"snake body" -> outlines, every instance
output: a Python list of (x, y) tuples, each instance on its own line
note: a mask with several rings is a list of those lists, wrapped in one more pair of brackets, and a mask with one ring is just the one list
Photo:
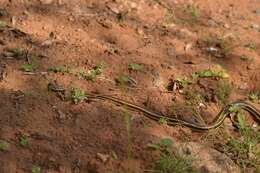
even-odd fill
[(153, 120), (157, 121), (163, 118), (167, 120), (167, 124), (170, 125), (174, 125), (178, 124), (181, 125), (197, 130), (208, 130), (217, 128), (222, 125), (223, 122), (228, 115), (233, 112), (229, 109), (234, 106), (240, 109), (243, 109), (247, 111), (252, 115), (254, 116), (257, 122), (260, 122), (260, 111), (252, 105), (244, 101), (236, 101), (229, 104), (222, 108), (222, 109), (218, 114), (215, 119), (212, 123), (206, 125), (202, 125), (193, 123), (175, 118), (172, 118), (161, 115), (150, 111), (144, 108), (129, 102), (122, 99), (107, 95), (89, 94), (85, 96), (89, 99), (94, 99), (109, 100), (116, 103), (127, 106), (136, 110), (143, 112), (145, 116)]

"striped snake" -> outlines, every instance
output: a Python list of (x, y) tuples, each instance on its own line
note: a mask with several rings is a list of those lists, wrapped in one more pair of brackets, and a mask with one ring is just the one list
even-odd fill
[[(258, 110), (252, 105), (244, 101), (239, 101), (233, 102), (229, 104), (222, 108), (222, 109), (218, 114), (215, 119), (211, 124), (204, 125), (192, 123), (184, 120), (179, 120), (181, 119), (167, 117), (150, 111), (144, 108), (119, 98), (114, 97), (109, 95), (91, 94), (85, 94), (86, 99), (89, 100), (94, 99), (109, 100), (116, 103), (127, 106), (136, 110), (143, 112), (145, 116), (153, 120), (158, 121), (163, 118), (164, 119), (166, 119), (167, 124), (170, 125), (175, 125), (177, 124), (192, 128), (192, 129), (201, 130), (208, 130), (212, 129), (217, 128), (222, 125), (223, 122), (228, 115), (235, 112), (231, 110), (232, 107), (236, 107), (236, 109), (243, 109), (247, 111), (252, 114), (255, 118), (257, 122), (260, 122), (260, 111)], [(65, 92), (65, 89), (61, 86), (59, 86), (55, 84), (49, 83), (48, 85), (48, 89), (55, 92)]]
[(112, 96), (106, 95), (90, 94), (86, 94), (87, 99), (96, 99), (109, 100), (119, 104), (124, 105), (139, 111), (143, 112), (145, 116), (153, 120), (159, 121), (162, 118), (166, 119), (168, 125), (175, 125), (177, 124), (185, 126), (193, 129), (200, 130), (208, 130), (212, 129), (217, 128), (221, 125), (227, 116), (232, 113), (231, 107), (235, 107), (239, 109), (243, 109), (247, 111), (252, 114), (255, 118), (257, 122), (260, 122), (260, 111), (258, 110), (252, 105), (244, 101), (239, 101), (233, 102), (227, 105), (219, 112), (214, 121), (210, 124), (206, 125), (202, 125), (193, 123), (175, 118), (166, 117), (162, 115), (152, 112), (144, 108), (121, 99)]

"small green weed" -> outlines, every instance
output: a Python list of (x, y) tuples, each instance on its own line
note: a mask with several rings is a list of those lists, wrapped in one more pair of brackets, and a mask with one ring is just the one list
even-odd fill
[(190, 13), (192, 17), (193, 20), (197, 21), (200, 16), (200, 13), (198, 7), (197, 9), (197, 5), (196, 7), (193, 3), (191, 6), (189, 6)]
[(236, 118), (236, 122), (235, 124), (238, 129), (238, 134), (231, 133), (230, 130), (226, 129), (212, 130), (213, 134), (209, 135), (203, 140), (207, 141), (211, 141), (213, 145), (217, 147), (216, 149), (223, 153), (227, 155), (243, 170), (240, 171), (244, 173), (249, 172), (259, 172), (260, 158), (260, 151), (259, 147), (260, 139), (260, 133), (259, 128), (255, 129), (249, 126), (246, 122), (246, 118), (245, 116), (238, 106), (233, 106), (229, 108), (230, 112), (234, 114)]
[(213, 77), (222, 78), (228, 78), (229, 76), (226, 72), (222, 70), (220, 71), (215, 71), (214, 69), (214, 71), (210, 69), (208, 69), (206, 70), (198, 71), (193, 73), (192, 76), (194, 78), (209, 78)]
[(101, 74), (104, 66), (101, 62), (100, 64), (96, 65), (92, 70), (91, 69), (89, 73), (85, 73), (84, 71), (80, 71), (79, 74), (79, 76), (86, 80), (90, 81), (94, 81), (96, 77), (96, 76)]
[(160, 157), (156, 164), (155, 171), (155, 172), (164, 173), (200, 173), (200, 171), (196, 169), (192, 166), (193, 160), (189, 158), (184, 157), (174, 153), (170, 153), (166, 154), (167, 153), (161, 153)]
[(28, 147), (30, 142), (29, 141), (29, 137), (25, 135), (21, 135), (19, 138), (19, 144), (23, 147)]
[(240, 111), (240, 108), (236, 105), (232, 105), (231, 108), (230, 106), (228, 111), (232, 113), (236, 113)]
[(193, 83), (192, 81), (186, 78), (178, 78), (173, 81), (176, 82), (177, 86), (178, 85), (180, 89), (184, 88)]
[(258, 146), (260, 142), (260, 135), (259, 131), (256, 131), (247, 125), (245, 116), (242, 112), (238, 111), (237, 116), (238, 125), (239, 131), (241, 137), (237, 138), (230, 136), (224, 148), (227, 153), (231, 153), (231, 156), (234, 161), (246, 172), (246, 168), (250, 168), (259, 169), (260, 159), (260, 151)]
[(148, 147), (153, 149), (158, 150), (165, 152), (169, 152), (170, 150), (171, 145), (172, 147), (173, 141), (171, 139), (167, 138), (164, 138), (159, 141), (160, 142), (155, 143), (151, 143), (147, 145)]
[(3, 29), (6, 25), (6, 23), (5, 22), (0, 20), (0, 29)]
[(198, 8), (195, 4), (191, 4), (193, 5), (189, 5), (186, 9), (185, 7), (184, 12), (186, 14), (183, 14), (184, 18), (180, 19), (179, 19), (175, 22), (182, 24), (180, 23), (184, 24), (186, 23), (192, 25), (197, 24), (195, 23), (199, 22), (200, 14), (200, 12)]
[(257, 48), (256, 44), (252, 43), (248, 43), (250, 44), (246, 44), (245, 47), (251, 50), (255, 51)]
[(164, 125), (166, 124), (167, 126), (167, 118), (161, 118), (158, 120), (159, 124)]
[(22, 48), (8, 48), (8, 50), (7, 51), (12, 54), (11, 56), (18, 59), (21, 59), (25, 57), (27, 53), (27, 50)]
[(70, 96), (73, 103), (76, 104), (77, 104), (87, 99), (87, 97), (84, 91), (78, 88), (72, 88), (71, 92), (71, 96)]
[(251, 92), (248, 97), (249, 97), (249, 100), (255, 103), (260, 103), (260, 91), (258, 92)]
[(132, 63), (128, 65), (128, 70), (131, 71), (139, 71), (143, 68), (142, 67), (140, 64)]
[(219, 81), (217, 85), (217, 87), (214, 91), (214, 93), (221, 102), (221, 103), (225, 104), (226, 103), (229, 96), (231, 92), (231, 88), (230, 84), (226, 81)]
[(252, 58), (245, 55), (244, 55), (239, 58), (243, 61), (247, 61), (252, 60)]
[(57, 67), (52, 67), (47, 70), (50, 72), (59, 73), (63, 73), (63, 74), (67, 73), (71, 73), (71, 69), (63, 66), (55, 66)]
[(185, 90), (183, 94), (186, 100), (187, 100), (191, 103), (193, 104), (197, 104), (203, 102), (204, 102), (204, 98), (200, 92), (199, 91), (195, 91)]
[(8, 142), (1, 140), (0, 141), (0, 151), (8, 151), (10, 147), (10, 144)]
[(37, 165), (33, 165), (31, 171), (31, 173), (40, 173), (41, 171), (41, 167)]
[(136, 81), (134, 80), (130, 77), (126, 75), (119, 75), (118, 78), (117, 76), (115, 80), (117, 84), (118, 85), (123, 88), (125, 86), (132, 86), (136, 85)]
[(21, 69), (25, 72), (30, 72), (34, 71), (34, 67), (33, 64), (23, 64), (22, 66), (21, 64)]
[(167, 10), (165, 14), (164, 19), (163, 25), (164, 27), (168, 27), (172, 25), (174, 22), (174, 15), (172, 10)]
[(166, 173), (199, 173), (199, 171), (192, 167), (192, 162), (194, 161), (190, 158), (184, 157), (177, 153), (178, 152), (173, 152), (171, 148), (173, 142), (171, 139), (165, 138), (166, 139), (162, 139), (160, 142), (153, 144), (148, 144), (148, 147), (153, 149), (161, 151), (159, 159), (156, 162), (155, 169), (151, 172)]

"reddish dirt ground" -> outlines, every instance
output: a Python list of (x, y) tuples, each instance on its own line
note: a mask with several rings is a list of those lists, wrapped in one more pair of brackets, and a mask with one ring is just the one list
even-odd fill
[[(56, 93), (48, 91), (47, 86), (50, 82), (55, 82), (69, 90), (72, 85), (88, 92), (96, 92), (104, 94), (112, 94), (153, 111), (171, 116), (171, 107), (174, 103), (179, 107), (186, 103), (184, 96), (176, 90), (168, 92), (166, 88), (170, 81), (185, 76), (190, 79), (193, 72), (221, 66), (229, 75), (228, 81), (233, 89), (227, 103), (239, 99), (247, 100), (249, 92), (260, 91), (260, 14), (255, 11), (260, 9), (260, 1), (254, 0), (196, 0), (192, 1), (178, 0), (164, 0), (160, 1), (150, 0), (106, 0), (102, 1), (94, 0), (63, 0), (50, 2), (46, 1), (8, 0), (1, 0), (0, 7), (8, 12), (0, 18), (0, 20), (12, 27), (4, 27), (0, 32), (0, 72), (2, 79), (0, 83), (0, 139), (10, 142), (10, 150), (6, 152), (0, 152), (0, 172), (7, 173), (21, 173), (30, 172), (32, 165), (40, 165), (43, 171), (49, 173), (73, 173), (121, 171), (143, 172), (144, 169), (152, 169), (157, 154), (147, 150), (147, 144), (157, 140), (161, 137), (169, 136), (178, 141), (186, 137), (191, 141), (198, 141), (200, 136), (205, 133), (192, 132), (188, 128), (164, 126), (146, 118), (139, 112), (128, 110), (131, 115), (131, 129), (133, 157), (129, 162), (127, 154), (128, 140), (122, 107), (106, 101), (74, 104), (69, 101), (61, 100)], [(188, 87), (190, 91), (198, 90), (210, 99), (203, 103), (205, 107), (201, 111), (205, 120), (212, 121), (222, 106), (212, 93), (217, 88), (219, 79), (202, 79)], [(65, 73), (45, 73), (50, 67), (61, 66), (70, 67), (75, 71), (90, 70), (99, 63), (105, 63), (103, 71), (93, 82)], [(135, 86), (118, 86), (114, 79), (125, 74), (135, 81)], [(11, 48), (21, 48), (28, 50), (28, 54), (10, 58), (7, 50)], [(34, 74), (25, 74), (21, 69), (21, 65), (29, 62), (35, 65)], [(192, 120), (192, 113), (188, 110), (178, 108), (178, 114), (184, 119)], [(21, 135), (27, 135), (30, 139), (28, 148), (20, 146), (18, 142)], [(127, 66), (132, 63), (140, 64), (143, 68), (139, 71), (130, 71)], [(221, 56), (210, 54), (205, 50), (211, 46), (217, 47)], [(199, 12), (199, 16), (189, 11), (189, 6), (195, 5)], [(110, 155), (108, 161), (104, 162), (96, 154)], [(224, 46), (214, 41), (221, 37), (226, 41)], [(213, 42), (206, 41), (210, 37)], [(254, 104), (258, 109), (260, 104)], [(169, 9), (174, 12), (169, 14)]]

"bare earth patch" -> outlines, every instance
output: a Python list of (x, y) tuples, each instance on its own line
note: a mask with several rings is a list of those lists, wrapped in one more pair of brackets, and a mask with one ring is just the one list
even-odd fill
[[(141, 113), (107, 101), (88, 101), (84, 93), (97, 93), (116, 96), (134, 103), (155, 112), (171, 117), (176, 117), (196, 123), (200, 117), (204, 122), (211, 122), (224, 105), (235, 100), (246, 100), (259, 109), (260, 97), (260, 0), (217, 0), (213, 1), (197, 0), (186, 1), (182, 0), (56, 0), (0, 0), (0, 173), (41, 173), (83, 173), (160, 172), (164, 173), (181, 172), (256, 172), (260, 171), (259, 144), (260, 140), (258, 124), (249, 116), (239, 116), (240, 129), (235, 128), (228, 118), (219, 129), (207, 132), (200, 132), (178, 126), (171, 127), (164, 124), (164, 120), (156, 122), (144, 117)], [(172, 154), (178, 151), (181, 156)], [(187, 160), (186, 155), (192, 158)], [(169, 147), (174, 152), (168, 151)]]

